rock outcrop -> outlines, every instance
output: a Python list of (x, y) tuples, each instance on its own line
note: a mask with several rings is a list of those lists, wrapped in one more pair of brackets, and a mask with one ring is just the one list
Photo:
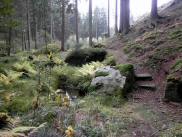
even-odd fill
[(112, 95), (115, 94), (116, 91), (119, 91), (116, 89), (121, 89), (121, 91), (124, 87), (126, 82), (126, 77), (121, 75), (120, 71), (110, 67), (111, 66), (108, 66), (104, 67), (97, 69), (95, 73), (96, 75), (96, 77), (92, 79), (91, 86), (97, 87), (96, 88), (98, 92)]

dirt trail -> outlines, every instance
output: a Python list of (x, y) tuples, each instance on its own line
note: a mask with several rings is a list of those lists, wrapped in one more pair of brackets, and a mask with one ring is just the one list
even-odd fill
[[(164, 130), (169, 129), (171, 124), (174, 123), (182, 122), (182, 116), (181, 118), (182, 112), (182, 105), (175, 103), (169, 103), (163, 102), (164, 90), (165, 83), (164, 85), (165, 77), (164, 75), (161, 71), (160, 74), (153, 74), (151, 73), (154, 79), (152, 82), (156, 84), (157, 88), (158, 89), (154, 92), (150, 91), (141, 89), (136, 89), (129, 97), (129, 103), (134, 106), (137, 104), (141, 105), (141, 106), (146, 109), (141, 113), (141, 117), (142, 117), (147, 113), (150, 111), (155, 115), (157, 115), (157, 121), (155, 122), (152, 120), (148, 120), (147, 118), (143, 118), (143, 120), (138, 123), (134, 123), (136, 124), (135, 128), (131, 128), (132, 137), (158, 137), (160, 132)], [(139, 66), (140, 62), (137, 61), (137, 59), (132, 60), (127, 57), (127, 56), (123, 51), (123, 41), (116, 38), (111, 39), (113, 40), (108, 40), (107, 47), (107, 51), (115, 57), (117, 63), (130, 63), (134, 65), (135, 69), (135, 73), (145, 73), (149, 72), (150, 73), (147, 68)]]

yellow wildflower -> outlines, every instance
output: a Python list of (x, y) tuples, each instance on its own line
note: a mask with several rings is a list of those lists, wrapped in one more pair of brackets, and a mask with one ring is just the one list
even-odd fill
[(75, 132), (73, 128), (71, 127), (73, 126), (69, 126), (65, 132), (66, 136), (69, 137), (74, 137)]

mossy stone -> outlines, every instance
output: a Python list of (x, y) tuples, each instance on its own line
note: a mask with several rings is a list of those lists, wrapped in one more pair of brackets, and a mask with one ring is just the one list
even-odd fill
[(132, 91), (134, 87), (135, 79), (134, 70), (134, 66), (131, 64), (120, 64), (115, 67), (120, 71), (120, 72), (122, 75), (126, 77), (126, 82), (125, 86), (123, 90), (123, 96), (126, 97), (128, 93), (132, 92)]

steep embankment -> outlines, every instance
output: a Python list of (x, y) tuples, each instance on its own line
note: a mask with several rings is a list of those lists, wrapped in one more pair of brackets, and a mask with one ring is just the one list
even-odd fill
[[(181, 104), (170, 102), (164, 102), (166, 82), (168, 78), (171, 73), (175, 73), (179, 79), (182, 75), (182, 67), (180, 63), (182, 59), (182, 1), (178, 1), (178, 3), (171, 3), (167, 8), (163, 9), (160, 13), (161, 18), (155, 21), (147, 17), (136, 23), (131, 29), (130, 33), (125, 36), (118, 35), (113, 38), (109, 39), (107, 45), (107, 49), (110, 53), (114, 55), (118, 63), (130, 63), (134, 64), (136, 74), (150, 73), (154, 79), (152, 81), (142, 82), (142, 84), (150, 83), (155, 84), (156, 88), (155, 92), (150, 91), (152, 90), (138, 88), (132, 93), (130, 97), (130, 101), (132, 105), (140, 104), (144, 110), (152, 110), (152, 114), (159, 114), (160, 116), (157, 123), (159, 131), (156, 128), (156, 132), (149, 135), (152, 136), (158, 136), (158, 132), (165, 131), (164, 136), (172, 136), (171, 126), (175, 123), (182, 122), (181, 116), (182, 114), (182, 108)], [(143, 117), (143, 122), (140, 126), (142, 125), (144, 130), (146, 130), (151, 131), (155, 126), (154, 122), (149, 120), (145, 117)], [(139, 136), (142, 135), (147, 136), (146, 131), (142, 131), (145, 133), (137, 133), (137, 131), (133, 131)], [(141, 131), (138, 126), (135, 130)], [(181, 90), (180, 86), (178, 90)], [(140, 82), (137, 84), (141, 84)], [(147, 117), (150, 118), (150, 116)]]
[[(125, 36), (118, 36), (109, 40), (108, 45), (108, 51), (114, 55), (119, 63), (129, 62), (135, 65), (136, 73), (146, 73), (150, 72), (154, 78), (154, 82), (158, 90), (157, 98), (162, 99), (164, 96), (164, 90), (166, 78), (171, 72), (171, 68), (177, 62), (182, 59), (182, 3), (181, 1), (177, 3), (171, 3), (167, 8), (163, 9), (160, 13), (161, 18), (157, 20), (152, 20), (148, 17), (144, 18), (143, 20), (139, 21), (133, 26), (132, 26), (129, 34)], [(180, 71), (180, 66), (179, 68), (175, 71)]]

